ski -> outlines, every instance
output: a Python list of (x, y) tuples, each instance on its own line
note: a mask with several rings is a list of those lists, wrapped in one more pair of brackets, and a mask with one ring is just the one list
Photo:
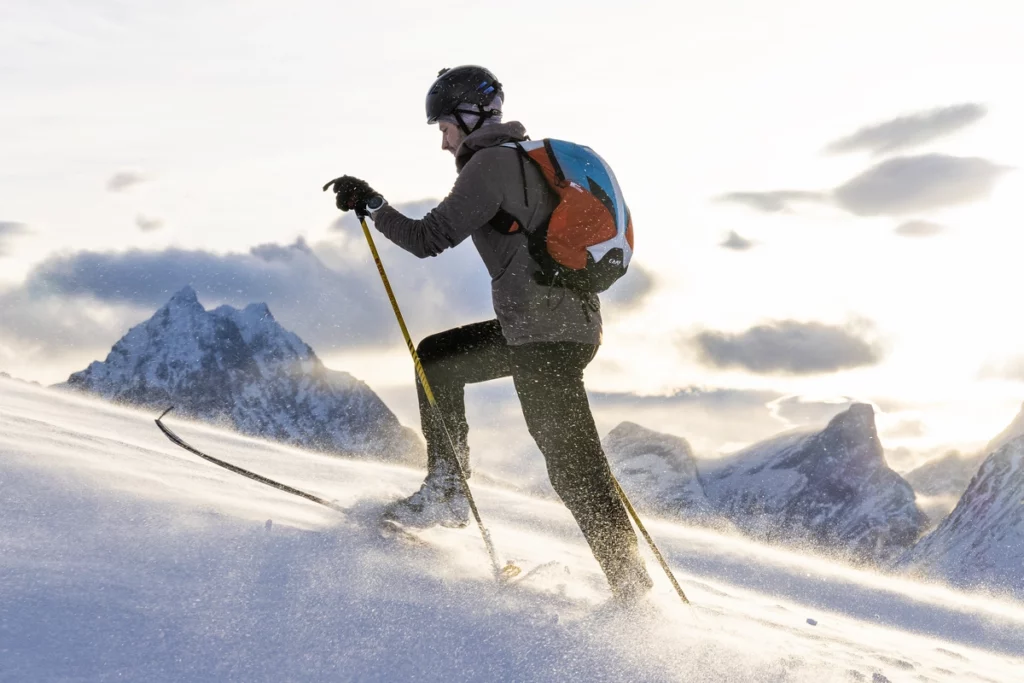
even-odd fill
[(291, 494), (319, 504), (340, 513), (346, 513), (345, 509), (327, 500), (268, 478), (206, 454), (190, 445), (163, 423), (162, 419), (173, 410), (173, 405), (154, 420), (158, 427), (171, 442), (183, 449), (209, 462), (225, 469), (283, 492)]
[[(343, 514), (348, 513), (345, 509), (332, 502), (250, 471), (209, 455), (192, 446), (166, 426), (161, 420), (175, 408), (171, 406), (155, 419), (155, 423), (164, 435), (174, 444), (206, 461), (232, 472), (275, 489), (313, 502)], [(429, 545), (429, 543), (413, 532), (399, 524), (386, 520), (380, 520), (378, 527), (380, 535), (385, 538), (399, 539), (407, 543), (418, 545)], [(499, 585), (511, 585), (513, 579), (523, 571), (510, 560), (505, 566), (495, 572)]]

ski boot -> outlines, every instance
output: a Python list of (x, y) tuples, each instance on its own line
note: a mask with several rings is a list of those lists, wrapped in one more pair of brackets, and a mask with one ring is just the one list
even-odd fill
[(388, 505), (382, 516), (381, 520), (402, 526), (421, 529), (439, 525), (450, 528), (461, 528), (467, 526), (469, 519), (469, 504), (462, 486), (455, 476), (444, 475), (429, 475), (417, 492), (408, 497)]
[(644, 566), (640, 564), (629, 572), (628, 578), (621, 581), (616, 585), (612, 586), (613, 600), (620, 608), (631, 609), (641, 607), (653, 586), (653, 582)]

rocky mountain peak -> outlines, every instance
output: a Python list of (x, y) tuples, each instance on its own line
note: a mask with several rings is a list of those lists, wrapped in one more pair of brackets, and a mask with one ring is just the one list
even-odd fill
[(661, 433), (631, 422), (622, 422), (609, 433), (602, 443), (614, 473), (633, 501), (641, 509), (652, 514), (679, 516), (703, 515), (707, 510), (707, 501), (698, 476), (697, 465), (688, 442), (682, 437)]
[(884, 461), (884, 455), (876, 429), (874, 410), (870, 404), (860, 403), (854, 403), (846, 410), (832, 418), (820, 435), (821, 441), (831, 443), (849, 453), (861, 453), (871, 456), (877, 455), (880, 460)]
[(180, 413), (198, 419), (231, 423), (241, 432), (317, 449), (409, 462), (420, 462), (423, 449), (416, 434), (399, 424), (396, 417), (370, 388), (349, 374), (326, 369), (309, 346), (275, 320), (264, 303), (251, 304), (240, 310), (227, 305), (206, 312), (193, 287), (183, 287), (148, 320), (132, 328), (112, 349), (104, 362), (94, 362), (85, 370), (72, 374), (63, 386), (100, 395), (109, 399), (155, 409), (174, 404)]
[(872, 406), (858, 402), (832, 419), (822, 431), (784, 434), (702, 467), (701, 476), (707, 496), (714, 506), (756, 535), (789, 538), (847, 552), (854, 558), (869, 561), (885, 560), (914, 543), (928, 521), (916, 504), (914, 493), (909, 484), (887, 466), (876, 429)]
[(275, 320), (267, 304), (262, 302), (260, 303), (254, 303), (247, 305), (243, 311), (244, 315), (262, 320), (276, 321)]
[(176, 311), (205, 312), (199, 301), (197, 293), (190, 285), (187, 285), (176, 292), (160, 310)]

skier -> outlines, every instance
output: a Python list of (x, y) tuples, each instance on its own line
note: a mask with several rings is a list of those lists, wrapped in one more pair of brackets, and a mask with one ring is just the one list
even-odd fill
[[(623, 503), (617, 493), (587, 399), (582, 372), (595, 356), (603, 335), (598, 295), (550, 285), (537, 276), (539, 268), (528, 248), (526, 235), (545, 223), (559, 201), (538, 170), (514, 149), (499, 145), (527, 140), (525, 127), (517, 122), (502, 123), (503, 88), (491, 72), (476, 65), (442, 70), (426, 95), (427, 123), (440, 126), (442, 149), (454, 154), (458, 177), (450, 194), (421, 220), (410, 219), (386, 203), (365, 181), (346, 175), (333, 184), (338, 208), (370, 216), (378, 230), (391, 241), (420, 258), (434, 256), (470, 237), (489, 271), (496, 318), (427, 336), (416, 349), (466, 475), (470, 472), (464, 392), (465, 385), (511, 376), (530, 432), (544, 456), (551, 483), (576, 520), (618, 600), (632, 604), (652, 587)], [(423, 528), (435, 525), (460, 528), (468, 523), (469, 511), (445, 430), (430, 407), (422, 385), (417, 378), (421, 425), (427, 443), (428, 473), (419, 491), (387, 507), (383, 518), (408, 526)]]

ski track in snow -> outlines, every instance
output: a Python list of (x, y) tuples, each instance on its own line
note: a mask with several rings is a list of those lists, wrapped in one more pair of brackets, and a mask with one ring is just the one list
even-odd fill
[(395, 466), (326, 457), (171, 418), (167, 424), (200, 450), (339, 503), (350, 511), (344, 516), (221, 470), (170, 444), (146, 414), (9, 380), (0, 380), (0, 681), (568, 681), (1015, 681), (1024, 669), (1024, 605), (852, 568), (728, 535), (652, 519), (649, 526), (695, 606), (682, 606), (651, 557), (647, 561), (657, 584), (649, 613), (624, 617), (608, 607), (604, 580), (565, 508), (555, 503), (480, 484), (473, 489), (502, 559), (515, 559), (529, 574), (512, 590), (495, 587), (476, 528), (425, 531), (426, 546), (380, 540), (368, 524), (381, 504), (415, 489), (423, 473)]

